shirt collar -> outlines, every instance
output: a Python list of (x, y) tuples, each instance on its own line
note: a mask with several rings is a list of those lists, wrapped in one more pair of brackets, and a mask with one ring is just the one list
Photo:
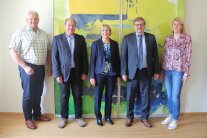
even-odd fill
[[(179, 38), (182, 38), (186, 36), (184, 35), (186, 34), (182, 33)], [(172, 39), (174, 39), (174, 34), (172, 33), (173, 34), (169, 37)]]
[(69, 36), (65, 33), (65, 36), (70, 39), (73, 38), (74, 38), (75, 35), (74, 34)]
[[(33, 29), (31, 27), (27, 26), (26, 27), (26, 28), (29, 32), (29, 30), (33, 31)], [(37, 31), (38, 33), (39, 29), (38, 27)]]
[(136, 36), (142, 35), (143, 37), (144, 35), (144, 33), (140, 34), (139, 35), (136, 31)]

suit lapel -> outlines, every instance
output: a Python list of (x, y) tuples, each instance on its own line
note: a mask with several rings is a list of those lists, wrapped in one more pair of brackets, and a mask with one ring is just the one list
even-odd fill
[(137, 56), (138, 56), (138, 52), (137, 43), (136, 33), (133, 33), (132, 38), (130, 41), (132, 41), (133, 50), (134, 48)]
[(69, 46), (68, 41), (67, 40), (67, 36), (66, 38), (65, 33), (62, 35), (63, 41), (64, 46), (70, 47)]
[(104, 56), (104, 46), (103, 48), (104, 45), (102, 41), (102, 39), (101, 37), (98, 41), (99, 45), (98, 43), (98, 46), (100, 49), (102, 56)]
[[(144, 32), (145, 37), (146, 49), (147, 53), (150, 53), (149, 52), (149, 37), (146, 32), (145, 34)], [(147, 54), (147, 55), (148, 55), (149, 54)]]
[(65, 49), (69, 50), (69, 54), (71, 54), (71, 53), (67, 39), (66, 34), (65, 36), (65, 32), (62, 36), (63, 42), (63, 47), (66, 47), (62, 49), (64, 50)]
[(78, 44), (78, 37), (75, 33), (74, 36), (74, 40), (75, 38), (74, 47), (74, 55), (75, 55)]
[(111, 56), (114, 54), (112, 54), (114, 50), (114, 48), (113, 43), (111, 39), (110, 40), (110, 46)]

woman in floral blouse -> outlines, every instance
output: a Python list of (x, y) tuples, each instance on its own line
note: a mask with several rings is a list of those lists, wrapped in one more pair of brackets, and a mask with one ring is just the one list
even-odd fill
[(176, 129), (177, 127), (177, 122), (179, 118), (180, 112), (180, 100), (181, 90), (183, 85), (186, 81), (189, 76), (189, 72), (191, 64), (192, 52), (192, 42), (191, 37), (187, 34), (185, 33), (184, 28), (184, 24), (182, 20), (178, 17), (177, 17), (173, 20), (172, 25), (172, 35), (166, 38), (163, 52), (162, 61), (162, 66), (164, 77), (164, 81), (166, 88), (168, 97), (168, 101), (169, 115), (167, 118), (160, 123), (165, 124), (169, 124), (167, 129)]

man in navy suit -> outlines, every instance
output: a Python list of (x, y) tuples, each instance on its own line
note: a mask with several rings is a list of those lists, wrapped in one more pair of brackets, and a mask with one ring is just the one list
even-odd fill
[(54, 76), (61, 87), (61, 119), (57, 126), (60, 128), (64, 128), (67, 123), (68, 117), (68, 107), (70, 92), (70, 87), (71, 87), (74, 100), (75, 110), (75, 117), (78, 124), (82, 127), (86, 126), (86, 124), (82, 118), (82, 80), (84, 80), (87, 78), (88, 70), (88, 65), (87, 54), (86, 43), (84, 37), (81, 35), (75, 34), (76, 24), (75, 20), (72, 18), (67, 18), (65, 21), (65, 33), (55, 36), (53, 40), (52, 49), (52, 64)]
[(144, 125), (148, 127), (152, 127), (151, 123), (148, 120), (150, 109), (150, 102), (149, 95), (152, 75), (156, 81), (159, 77), (160, 69), (159, 62), (157, 46), (156, 40), (154, 35), (144, 32), (145, 24), (146, 24), (144, 18), (140, 17), (136, 17), (133, 22), (135, 31), (135, 32), (127, 35), (125, 36), (124, 37), (121, 50), (121, 74), (124, 81), (127, 81), (127, 119), (125, 125), (127, 127), (131, 126), (133, 122), (134, 116), (134, 104), (135, 98), (138, 93), (140, 93), (141, 97), (141, 121)]

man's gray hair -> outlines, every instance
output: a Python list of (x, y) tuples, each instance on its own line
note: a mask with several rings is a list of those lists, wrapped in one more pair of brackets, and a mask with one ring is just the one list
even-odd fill
[(74, 18), (73, 17), (69, 17), (65, 19), (65, 25), (68, 20), (69, 20), (74, 22), (76, 26), (76, 22)]
[(39, 15), (37, 11), (31, 10), (29, 11), (28, 12), (26, 18), (27, 18), (31, 15), (36, 15), (38, 18), (39, 20)]

